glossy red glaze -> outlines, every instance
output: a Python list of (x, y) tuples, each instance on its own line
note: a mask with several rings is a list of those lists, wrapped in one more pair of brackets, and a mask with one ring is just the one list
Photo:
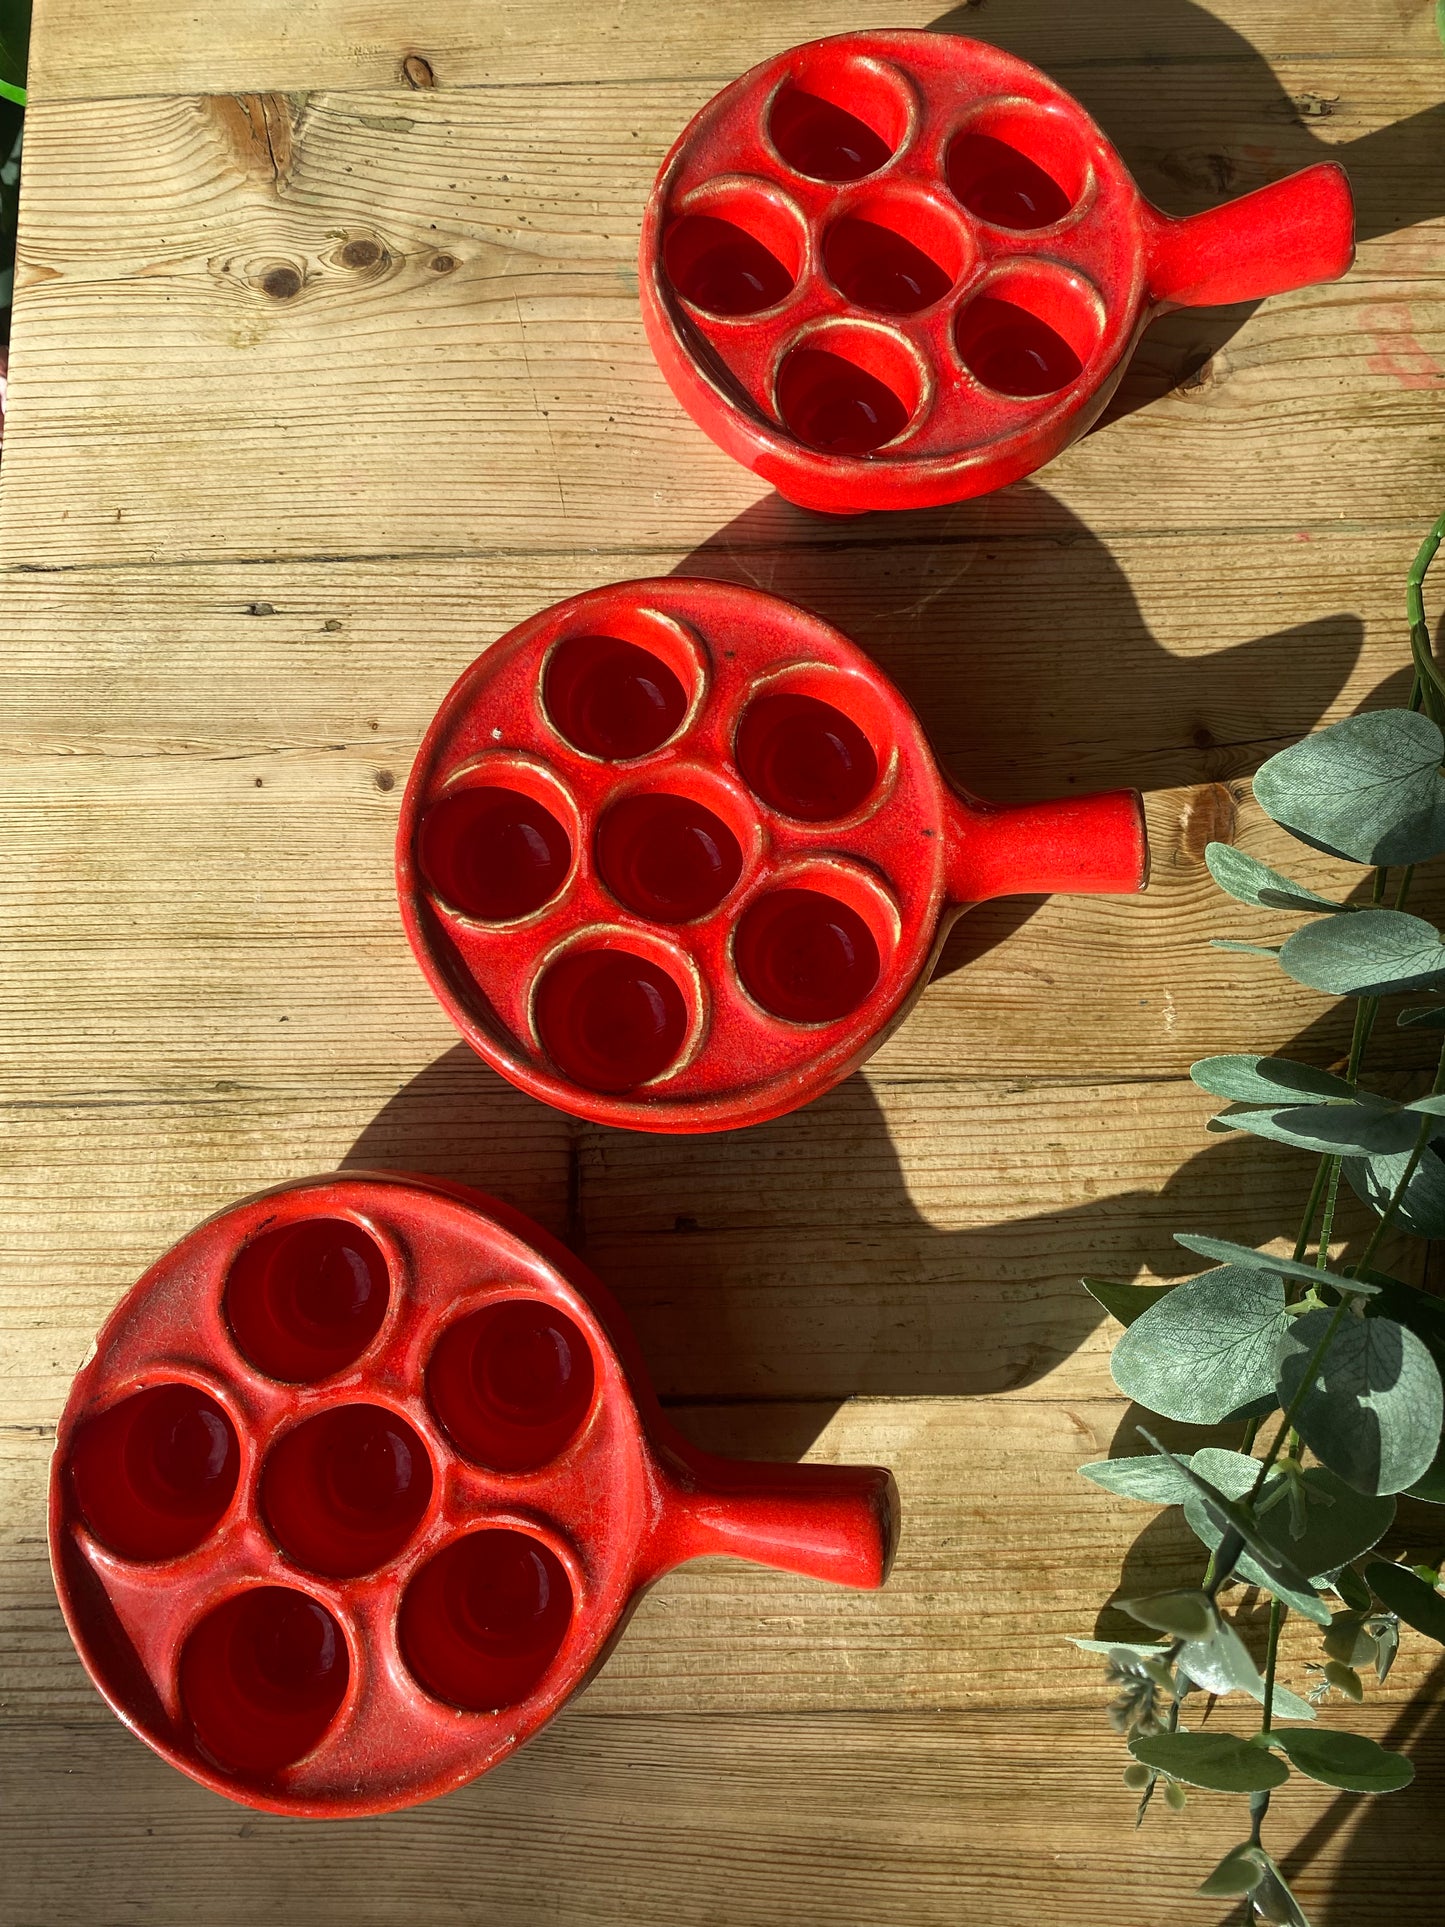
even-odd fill
[[(343, 1818), (411, 1805), (464, 1783), (496, 1763), (556, 1713), (598, 1668), (642, 1591), (682, 1560), (722, 1552), (855, 1587), (882, 1585), (896, 1538), (896, 1488), (884, 1469), (726, 1462), (692, 1448), (664, 1419), (619, 1309), (595, 1277), (534, 1223), (485, 1195), (434, 1180), (343, 1174), (268, 1191), (205, 1222), (152, 1267), (115, 1310), (73, 1386), (59, 1425), (50, 1492), (50, 1552), (60, 1603), (83, 1664), (121, 1719), (171, 1763), (231, 1799), (282, 1813)], [(331, 1375), (301, 1386), (254, 1368), (227, 1318), (232, 1283), (269, 1240), (277, 1307), (334, 1300), (324, 1274), (342, 1226), (385, 1269), (385, 1315), (363, 1350)], [(315, 1319), (296, 1314), (301, 1345), (313, 1346)]]
[[(855, 645), (808, 612), (752, 589), (671, 577), (598, 589), (544, 611), (502, 638), (460, 678), (436, 716), (417, 757), (401, 810), (396, 863), (403, 922), (429, 983), (462, 1033), (491, 1065), (541, 1100), (599, 1122), (670, 1132), (717, 1130), (762, 1121), (809, 1101), (857, 1068), (909, 1009), (955, 916), (967, 905), (998, 894), (1142, 889), (1148, 864), (1139, 797), (1131, 791), (1003, 810), (951, 787), (904, 698)], [(526, 916), (486, 922), (449, 897), (426, 860), (431, 825), (474, 791), (493, 796), (507, 783), (544, 795), (570, 837), (571, 862), (547, 902)], [(599, 740), (574, 709), (554, 703), (555, 671), (581, 637), (593, 663), (609, 662), (621, 688), (596, 681), (586, 714), (650, 715), (647, 753), (609, 759), (586, 749)], [(501, 837), (457, 853), (485, 896), (490, 861), (510, 872), (511, 845)], [(670, 678), (680, 693), (663, 711), (647, 695)]]
[(650, 344), (679, 401), (718, 444), (801, 506), (833, 512), (932, 506), (988, 492), (1034, 471), (1090, 426), (1108, 400), (1146, 323), (1163, 308), (1250, 300), (1343, 275), (1353, 258), (1353, 205), (1343, 169), (1323, 162), (1222, 208), (1183, 220), (1166, 216), (1143, 199), (1115, 150), (1080, 105), (1036, 68), (993, 46), (954, 35), (904, 31), (849, 34), (797, 47), (756, 67), (720, 92), (686, 128), (660, 170), (643, 222), (640, 262), (641, 305)]

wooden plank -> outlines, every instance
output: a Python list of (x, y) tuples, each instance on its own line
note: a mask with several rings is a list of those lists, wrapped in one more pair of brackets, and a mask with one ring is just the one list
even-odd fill
[[(646, 1598), (584, 1701), (591, 1711), (696, 1713), (1076, 1706), (1101, 1712), (1108, 1695), (1098, 1657), (1074, 1649), (1070, 1636), (1133, 1637), (1132, 1623), (1106, 1600), (1198, 1581), (1204, 1555), (1180, 1519), (1082, 1486), (1075, 1467), (1088, 1460), (1137, 1449), (1130, 1410), (1122, 1399), (997, 1400), (949, 1398), (673, 1407), (678, 1423), (708, 1447), (741, 1456), (889, 1464), (899, 1483), (904, 1525), (894, 1572), (881, 1593), (859, 1594), (725, 1560), (697, 1561), (670, 1576)], [(10, 1717), (107, 1722), (112, 1717), (87, 1682), (60, 1621), (38, 1531), (47, 1448), (44, 1439), (11, 1439), (3, 1452), (5, 1515), (22, 1521), (0, 1566), (0, 1705)], [(1383, 1698), (1403, 1702), (1420, 1689), (1439, 1650), (1410, 1633)], [(1300, 1691), (1308, 1686), (1305, 1664), (1319, 1659), (1317, 1630), (1291, 1621), (1280, 1676)], [(1389, 1543), (1420, 1543), (1430, 1524), (1408, 1506)], [(1256, 1609), (1243, 1622), (1257, 1644), (1264, 1621)]]
[[(108, 561), (466, 553), (481, 548), (692, 547), (747, 510), (761, 539), (850, 541), (856, 525), (797, 515), (705, 440), (670, 397), (645, 345), (635, 299), (634, 238), (653, 169), (708, 84), (673, 80), (447, 93), (310, 94), (41, 104), (28, 124), (19, 311), (12, 352), (12, 429), (0, 554), (9, 566), (57, 568)], [(1413, 517), (1437, 483), (1433, 399), (1445, 360), (1438, 238), (1417, 224), (1445, 209), (1434, 164), (1445, 72), (1438, 61), (1390, 67), (1345, 60), (1328, 68), (1340, 105), (1325, 142), (1287, 108), (1242, 98), (1234, 64), (1091, 70), (1101, 112), (1135, 128), (1146, 185), (1185, 205), (1210, 204), (1328, 151), (1356, 166), (1368, 239), (1351, 279), (1242, 311), (1174, 317), (1147, 343), (1109, 422), (1050, 466), (1047, 484), (1102, 537), (1144, 528), (1308, 530)], [(910, 538), (941, 540), (959, 511), (908, 518)], [(1307, 61), (1280, 74), (1297, 95), (1325, 84)], [(1190, 372), (1187, 387), (1121, 416)]]
[(325, 6), (258, 0), (220, 19), (199, 11), (187, 0), (119, 0), (109, 8), (103, 35), (82, 0), (37, 0), (30, 80), (35, 96), (45, 100), (142, 92), (239, 91), (258, 88), (407, 86), (401, 66), (408, 53), (426, 58), (438, 88), (698, 74), (717, 83), (780, 48), (829, 32), (935, 24), (997, 42), (1058, 72), (1087, 69), (1100, 58), (1131, 57), (1153, 70), (1167, 61), (1231, 58), (1251, 68), (1264, 54), (1430, 59), (1429, 8), (1372, 0), (1351, 9), (1312, 9), (1300, 0), (1218, 0), (1208, 11), (1180, 0), (1124, 0), (1096, 13), (1058, 9), (1044, 0), (1014, 0), (1006, 7), (974, 0), (949, 8), (903, 0), (864, 7), (832, 0), (777, 0), (764, 17), (746, 0), (659, 12), (637, 0), (622, 0), (602, 13), (564, 17), (521, 0), (492, 0), (483, 32), (468, 0), (424, 0), (401, 13), (383, 0), (328, 0)]
[[(0, 965), (0, 1032), (13, 1044), (0, 1075), (15, 1097), (189, 1091), (208, 1104), (218, 1079), (288, 1089), (305, 1076), (342, 1078), (358, 1091), (354, 1126), (453, 1039), (405, 949), (392, 896), (390, 843), (411, 754), (442, 691), (479, 647), (536, 606), (597, 579), (596, 559), (574, 557), (544, 571), (524, 557), (434, 569), (422, 563), (86, 572), (11, 579), (4, 793), (15, 862), (0, 874), (8, 944)], [(1330, 890), (1348, 890), (1358, 872), (1314, 858), (1264, 821), (1239, 780), (1264, 754), (1312, 725), (1402, 689), (1399, 585), (1405, 538), (1343, 534), (1309, 543), (1237, 542), (1217, 599), (1200, 606), (1185, 538), (1134, 540), (1112, 556), (1039, 491), (1032, 534), (901, 554), (881, 538), (828, 556), (751, 548), (739, 530), (682, 566), (759, 582), (819, 608), (868, 645), (915, 699), (949, 767), (1004, 800), (1135, 779), (1151, 787), (1155, 871), (1144, 898), (993, 905), (963, 920), (928, 994), (873, 1067), (883, 1080), (1174, 1077), (1209, 1051), (1289, 1043), (1324, 1061), (1344, 1048), (1344, 1013), (1280, 978), (1261, 1008), (1259, 965), (1209, 948), (1209, 938), (1289, 928), (1226, 901), (1201, 863), (1208, 837), (1222, 835)], [(1418, 1066), (1421, 1041), (1383, 1027), (1376, 1061)], [(632, 553), (608, 565), (624, 577), (674, 559)], [(1073, 1012), (1087, 1000), (1091, 1020), (1082, 1052)], [(339, 1153), (322, 1133), (313, 1142), (323, 1162)]]
[[(485, 1922), (494, 1927), (768, 1927), (783, 1919), (802, 1927), (953, 1927), (961, 1918), (1017, 1927), (1064, 1919), (1126, 1927), (1171, 1927), (1204, 1870), (1245, 1832), (1241, 1800), (1197, 1794), (1183, 1822), (1158, 1812), (1139, 1833), (1117, 1771), (1118, 1746), (1097, 1718), (1049, 1707), (1031, 1713), (619, 1720), (574, 1712), (480, 1783), (422, 1809), (375, 1821), (294, 1822), (238, 1809), (183, 1780), (116, 1727), (17, 1726), (8, 1736), (0, 1772), (11, 1791), (2, 1820), (12, 1918), (53, 1927), (93, 1927), (97, 1919), (143, 1919), (157, 1927), (260, 1927), (283, 1918), (334, 1927), (394, 1927), (417, 1921)], [(1296, 1779), (1273, 1802), (1268, 1832), (1316, 1927), (1384, 1927), (1433, 1917), (1445, 1865), (1436, 1801), (1445, 1752), (1439, 1708), (1421, 1715), (1412, 1744), (1421, 1775), (1407, 1791), (1368, 1802)], [(1236, 1921), (1238, 1908), (1195, 1902), (1190, 1918)], [(1393, 1721), (1353, 1713), (1349, 1726), (1394, 1737)]]

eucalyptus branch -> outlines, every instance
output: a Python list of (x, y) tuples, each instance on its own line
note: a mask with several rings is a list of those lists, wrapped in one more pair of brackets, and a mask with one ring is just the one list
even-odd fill
[[(1209, 1876), (1202, 1893), (1244, 1897), (1248, 1913), (1301, 1926), (1304, 1917), (1261, 1839), (1273, 1789), (1296, 1771), (1341, 1789), (1383, 1793), (1409, 1782), (1410, 1762), (1360, 1735), (1305, 1725), (1313, 1710), (1279, 1678), (1282, 1632), (1291, 1610), (1324, 1629), (1311, 1703), (1334, 1691), (1361, 1698), (1360, 1666), (1388, 1672), (1401, 1618), (1445, 1645), (1445, 1602), (1422, 1571), (1373, 1557), (1403, 1490), (1445, 1505), (1445, 1309), (1437, 1296), (1370, 1272), (1389, 1231), (1445, 1236), (1445, 1161), (1431, 1143), (1444, 1115), (1361, 1089), (1362, 1066), (1385, 999), (1406, 992), (1445, 994), (1445, 936), (1405, 908), (1419, 863), (1445, 855), (1445, 672), (1434, 656), (1424, 610), (1424, 578), (1445, 541), (1443, 514), (1413, 560), (1407, 594), (1414, 677), (1409, 707), (1351, 716), (1269, 759), (1255, 777), (1255, 801), (1298, 840), (1371, 870), (1367, 905), (1326, 897), (1231, 845), (1210, 844), (1205, 859), (1220, 888), (1247, 905), (1300, 912), (1304, 922), (1279, 945), (1226, 944), (1270, 957), (1299, 984), (1356, 1000), (1344, 1075), (1280, 1057), (1238, 1054), (1205, 1059), (1191, 1068), (1195, 1082), (1233, 1104), (1214, 1124), (1313, 1152), (1316, 1161), (1290, 1261), (1276, 1261), (1225, 1238), (1182, 1237), (1180, 1242), (1220, 1260), (1217, 1268), (1150, 1295), (1122, 1285), (1106, 1303), (1127, 1325), (1111, 1361), (1117, 1387), (1151, 1413), (1184, 1425), (1213, 1426), (1246, 1411), (1239, 1451), (1212, 1446), (1084, 1466), (1093, 1482), (1130, 1497), (1179, 1504), (1210, 1553), (1198, 1586), (1124, 1602), (1135, 1619), (1168, 1635), (1166, 1645), (1110, 1650), (1116, 1723), (1128, 1730), (1141, 1821), (1162, 1779), (1168, 1808), (1179, 1811), (1189, 1784), (1249, 1794), (1250, 1834)], [(1214, 1730), (1190, 1733), (1179, 1719), (1184, 1697), (1196, 1685), (1213, 1695), (1243, 1689), (1261, 1703), (1259, 1730), (1250, 1741)], [(1217, 1602), (1240, 1568), (1271, 1599), (1263, 1674)], [(1376, 1218), (1358, 1260), (1346, 1270), (1331, 1261), (1341, 1184), (1346, 1178)], [(1445, 1031), (1445, 1002), (1406, 1012), (1399, 1021)], [(1278, 1416), (1266, 1448), (1256, 1456), (1262, 1414)], [(1430, 1095), (1445, 1094), (1445, 1046), (1440, 1051)], [(1166, 1719), (1154, 1691), (1174, 1687)]]

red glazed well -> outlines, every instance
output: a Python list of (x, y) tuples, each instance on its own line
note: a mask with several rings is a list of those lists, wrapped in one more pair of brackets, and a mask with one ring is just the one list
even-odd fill
[(522, 1089), (577, 1116), (651, 1131), (707, 1131), (767, 1120), (811, 1100), (858, 1067), (906, 1012), (958, 910), (1003, 893), (1140, 890), (1148, 862), (1139, 797), (1130, 791), (1002, 810), (955, 791), (937, 768), (916, 718), (898, 691), (852, 643), (813, 615), (767, 594), (719, 582), (666, 578), (596, 589), (541, 612), (492, 646), (451, 689), (420, 748), (403, 801), (397, 843), (398, 891), (407, 934), (435, 993), (477, 1052)]
[(1144, 325), (1163, 308), (1240, 302), (1341, 276), (1353, 258), (1353, 206), (1343, 169), (1324, 162), (1221, 208), (1183, 220), (1167, 217), (1143, 198), (1113, 147), (1078, 103), (1036, 68), (991, 45), (946, 34), (905, 31), (849, 34), (797, 47), (754, 68), (719, 93), (688, 125), (661, 168), (644, 217), (640, 257), (641, 306), (650, 344), (678, 400), (718, 444), (802, 507), (839, 512), (933, 506), (992, 491), (1037, 469), (1090, 426), (1110, 397)]
[(722, 1552), (857, 1587), (882, 1585), (896, 1538), (896, 1488), (882, 1468), (730, 1463), (695, 1450), (663, 1418), (630, 1334), (601, 1283), (535, 1224), (494, 1200), (454, 1185), (376, 1174), (315, 1179), (254, 1197), (200, 1226), (157, 1263), (121, 1302), (75, 1381), (59, 1426), (50, 1491), (50, 1553), (60, 1602), (81, 1659), (115, 1712), (162, 1756), (206, 1786), (252, 1806), (303, 1816), (347, 1817), (412, 1805), (473, 1779), (534, 1733), (596, 1671), (644, 1588), (682, 1560)]

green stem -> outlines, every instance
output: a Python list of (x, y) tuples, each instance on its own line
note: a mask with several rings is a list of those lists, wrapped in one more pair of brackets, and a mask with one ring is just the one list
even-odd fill
[(1285, 1613), (1284, 1605), (1277, 1597), (1271, 1599), (1268, 1636), (1261, 1731), (1268, 1733), (1272, 1726), (1273, 1700), (1280, 1633)]
[(1303, 1401), (1312, 1388), (1324, 1357), (1348, 1308), (1349, 1300), (1343, 1297), (1332, 1313), (1330, 1322), (1311, 1356), (1299, 1385), (1285, 1412), (1273, 1442), (1260, 1464), (1254, 1484), (1247, 1496), (1246, 1503), (1252, 1504), (1258, 1496), (1284, 1445)]
[(1327, 1161), (1330, 1167), (1328, 1188), (1318, 1240), (1316, 1260), (1317, 1268), (1324, 1269), (1328, 1267), (1333, 1225), (1338, 1196), (1343, 1160), (1337, 1156), (1330, 1156)]
[[(1247, 1502), (1252, 1504), (1259, 1494), (1290, 1433), (1305, 1398), (1312, 1388), (1324, 1357), (1349, 1306), (1349, 1298), (1342, 1297), (1308, 1363), (1295, 1393), (1286, 1409), (1274, 1440), (1261, 1463)], [(1382, 1213), (1360, 1259), (1351, 1269), (1351, 1275), (1358, 1276), (1365, 1270), (1396, 1213), (1420, 1160), (1436, 1120), (1426, 1113), (1422, 1118), (1409, 1160)], [(1445, 1085), (1445, 1046), (1442, 1046), (1431, 1094), (1437, 1094)]]
[(1445, 536), (1445, 514), (1435, 522), (1418, 551), (1407, 578), (1407, 613), (1410, 624), (1410, 644), (1420, 691), (1426, 713), (1439, 724), (1445, 710), (1445, 681), (1435, 660), (1423, 600), (1424, 579)]
[(1322, 1156), (1319, 1160), (1292, 1256), (1297, 1263), (1302, 1260), (1309, 1243), (1315, 1215), (1324, 1186), (1328, 1168), (1331, 1161), (1328, 1156)]

